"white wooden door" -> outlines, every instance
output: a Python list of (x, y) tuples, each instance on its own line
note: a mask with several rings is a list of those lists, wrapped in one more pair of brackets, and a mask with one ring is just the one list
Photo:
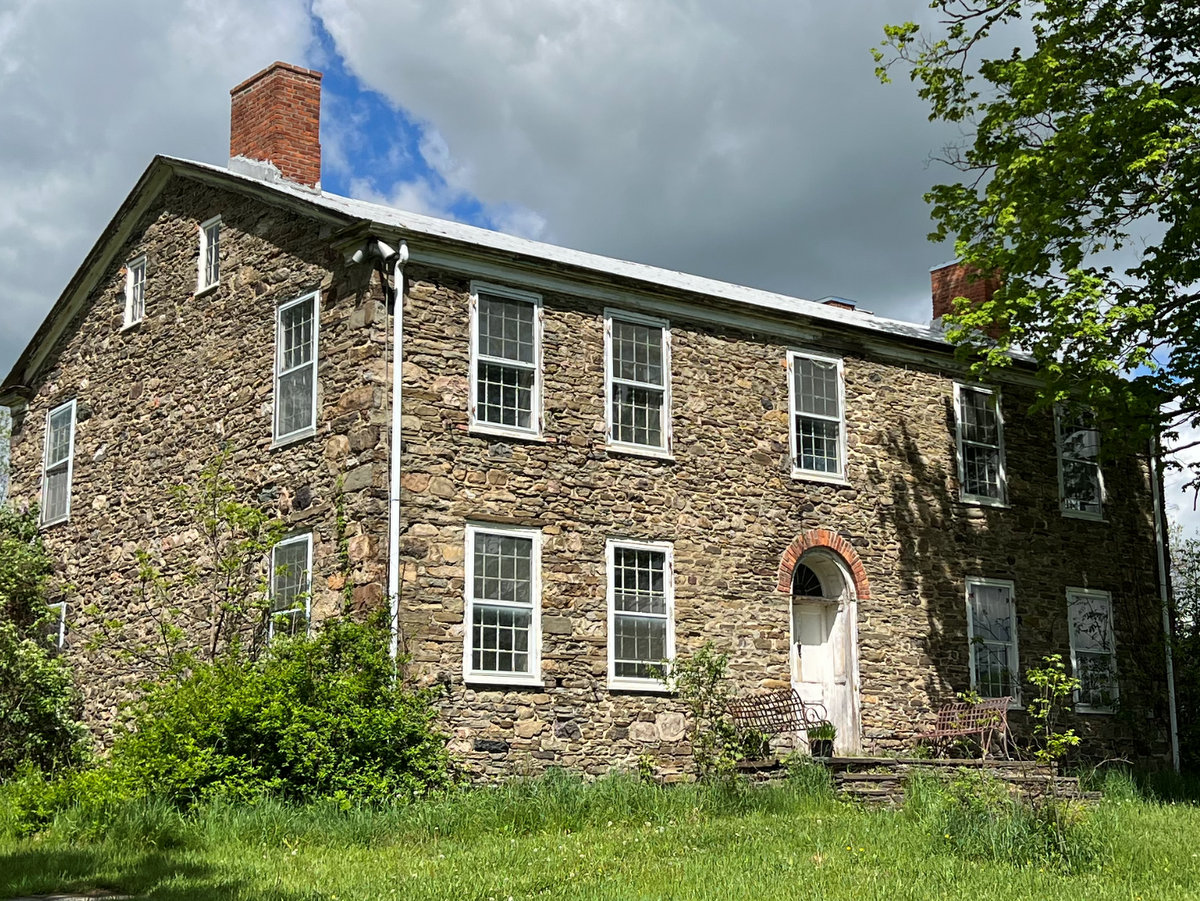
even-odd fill
[(858, 709), (855, 684), (854, 645), (852, 631), (852, 603), (813, 603), (797, 599), (792, 605), (792, 683), (803, 700), (824, 703), (830, 720), (838, 730), (834, 749), (840, 754), (856, 754), (859, 749)]

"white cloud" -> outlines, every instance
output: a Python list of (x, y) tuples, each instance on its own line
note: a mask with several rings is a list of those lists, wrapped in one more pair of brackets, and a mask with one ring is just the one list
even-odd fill
[(19, 1), (0, 15), (0, 163), (0, 311), (7, 326), (0, 328), (0, 370), (6, 371), (153, 155), (163, 153), (221, 163), (228, 157), (228, 88), (277, 58), (303, 62), (313, 37), (305, 0), (272, 0), (250, 4), (234, 0), (189, 0), (180, 4), (145, 0), (115, 4), (75, 0), (41, 3)]
[(923, 3), (871, 0), (849, 5), (778, 1), (740, 8), (717, 0), (646, 3), (641, 0), (534, 0), (520, 4), (462, 0), (433, 4), (410, 0), (315, 0), (314, 7), (352, 70), (370, 86), (435, 126), (445, 145), (426, 144), (424, 155), (451, 186), (475, 194), (487, 205), (510, 204), (544, 219), (544, 238), (569, 245), (812, 297), (835, 293), (855, 298), (871, 309), (917, 319), (929, 318), (927, 269), (948, 254), (924, 242), (930, 223), (920, 195), (937, 176), (924, 161), (954, 134), (926, 125), (926, 112), (907, 85), (880, 86), (868, 50), (879, 42), (883, 23), (927, 14)]

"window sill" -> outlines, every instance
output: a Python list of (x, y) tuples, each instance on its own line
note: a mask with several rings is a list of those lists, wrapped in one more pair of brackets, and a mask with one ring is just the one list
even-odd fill
[(674, 461), (674, 456), (672, 452), (666, 449), (610, 442), (603, 445), (608, 452), (670, 461)]
[(662, 680), (648, 679), (621, 678), (609, 677), (607, 688), (611, 691), (625, 693), (660, 694), (666, 695), (671, 693), (670, 687)]
[(791, 478), (796, 481), (806, 481), (815, 482), (832, 485), (840, 487), (851, 487), (850, 483), (844, 476), (840, 476), (796, 469), (791, 469)]
[(997, 509), (1010, 509), (1010, 504), (1002, 500), (991, 498), (965, 495), (961, 495), (959, 501), (962, 506), (981, 507), (985, 507)]
[(468, 426), (468, 434), (475, 436), (487, 438), (495, 437), (541, 444), (547, 444), (554, 443), (553, 440), (538, 432), (523, 430), (518, 428), (486, 423), (474, 422)]
[(545, 684), (540, 675), (488, 673), (466, 673), (463, 682), (469, 686), (494, 687), (536, 688), (545, 689)]
[(1074, 710), (1077, 714), (1090, 715), (1101, 715), (1110, 716), (1115, 715), (1116, 711), (1113, 707), (1094, 707), (1082, 705), (1076, 705)]
[(1108, 523), (1103, 514), (1097, 514), (1080, 511), (1062, 509), (1062, 514), (1064, 518), (1101, 523)]
[(269, 449), (274, 450), (282, 448), (299, 442), (315, 436), (317, 432), (316, 426), (283, 437), (274, 439)]
[(69, 513), (61, 517), (52, 520), (40, 522), (39, 525), (39, 530), (43, 530), (66, 523), (70, 521), (70, 515)]
[(144, 318), (136, 321), (124, 324), (119, 330), (119, 333), (126, 333), (137, 329), (145, 322)]
[(214, 291), (220, 286), (220, 282), (218, 281), (206, 286), (199, 286), (198, 285), (193, 297), (199, 297)]

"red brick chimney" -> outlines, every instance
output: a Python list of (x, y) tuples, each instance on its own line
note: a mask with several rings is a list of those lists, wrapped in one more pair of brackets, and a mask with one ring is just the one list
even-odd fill
[(999, 285), (999, 279), (995, 277), (981, 277), (976, 270), (956, 261), (931, 270), (932, 300), (932, 313), (935, 320), (939, 319), (952, 311), (954, 299), (961, 296), (966, 298), (975, 305), (989, 301)]
[(230, 156), (271, 162), (285, 179), (311, 187), (319, 187), (321, 164), (319, 126), (321, 73), (282, 62), (276, 62), (231, 90)]

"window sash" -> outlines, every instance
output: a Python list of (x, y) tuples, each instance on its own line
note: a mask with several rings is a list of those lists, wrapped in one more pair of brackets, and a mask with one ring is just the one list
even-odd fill
[(666, 687), (661, 674), (655, 670), (674, 656), (674, 596), (673, 549), (669, 543), (609, 540), (606, 550), (609, 642), (609, 686), (616, 688), (643, 688), (662, 689)]
[[(968, 641), (971, 688), (984, 697), (1012, 697), (1019, 704), (1020, 694), (1017, 622), (1013, 585), (1009, 582), (993, 580), (967, 580)], [(1003, 616), (1008, 638), (987, 634), (984, 629), (1000, 620), (994, 603), (999, 600), (1004, 604)]]
[(1107, 592), (1074, 589), (1068, 591), (1068, 607), (1073, 675), (1082, 683), (1075, 695), (1075, 704), (1080, 708), (1102, 711), (1112, 710), (1119, 695), (1119, 689), (1111, 598)]
[(540, 530), (469, 525), (466, 532), (464, 672), (467, 681), (536, 684), (540, 677)]
[[(1061, 407), (1056, 407), (1055, 414), (1059, 469), (1061, 506), (1064, 513), (1089, 517), (1103, 516), (1104, 484), (1099, 462), (1100, 432), (1086, 411), (1077, 411), (1072, 415)], [(1084, 436), (1082, 441), (1075, 441), (1072, 436)]]
[[(957, 461), (961, 495), (964, 500), (997, 504), (1006, 504), (1006, 481), (1003, 434), (1003, 418), (1001, 413), (999, 393), (992, 390), (955, 383), (955, 402)], [(982, 405), (977, 402), (978, 398), (984, 399)]]
[(540, 295), (474, 281), (471, 287), (471, 352), (470, 413), (471, 427), (489, 431), (537, 436), (542, 429), (541, 414), (542, 308)]
[(43, 462), (41, 524), (48, 525), (69, 519), (70, 509), (76, 405), (74, 399), (47, 412)]
[(66, 612), (66, 601), (61, 601), (47, 604), (48, 615), (46, 637), (56, 648), (62, 649), (65, 644)]
[(221, 221), (219, 217), (201, 224), (200, 231), (199, 288), (206, 289), (219, 283), (220, 271), (220, 262), (219, 258)]
[(293, 636), (307, 631), (311, 607), (312, 562), (312, 538), (311, 533), (279, 541), (272, 549), (270, 592), (268, 619), (268, 640), (279, 634)]
[(846, 465), (845, 400), (843, 364), (841, 358), (824, 356), (807, 352), (791, 351), (788, 355), (791, 469), (794, 476), (809, 476), (838, 479), (844, 478)]
[(622, 311), (605, 310), (605, 372), (607, 435), (609, 445), (620, 448), (670, 454), (672, 445), (672, 433), (670, 417), (670, 381), (671, 359), (669, 322)]
[(314, 293), (279, 306), (276, 317), (276, 359), (274, 437), (278, 441), (306, 434), (315, 429), (319, 331), (319, 293)]
[(126, 303), (124, 324), (128, 326), (138, 323), (144, 318), (145, 305), (146, 259), (142, 257), (127, 264), (126, 285)]

